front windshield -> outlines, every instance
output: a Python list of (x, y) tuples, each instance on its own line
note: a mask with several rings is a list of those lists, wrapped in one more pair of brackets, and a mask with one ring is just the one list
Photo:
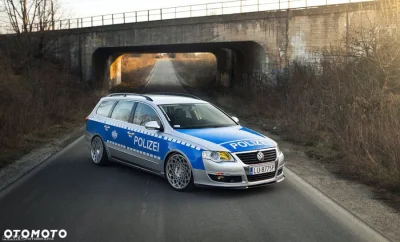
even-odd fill
[(217, 108), (210, 104), (205, 103), (203, 104), (172, 104), (160, 105), (160, 107), (168, 117), (170, 125), (175, 129), (205, 128), (222, 127), (232, 126), (237, 125), (233, 120), (222, 112)]

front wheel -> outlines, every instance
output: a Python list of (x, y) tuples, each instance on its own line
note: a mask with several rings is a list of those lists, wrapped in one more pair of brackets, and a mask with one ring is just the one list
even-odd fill
[(195, 187), (194, 185), (192, 173), (191, 168), (188, 162), (184, 156), (180, 154), (172, 154), (167, 160), (165, 169), (166, 177), (169, 183), (175, 190), (182, 191), (187, 191), (191, 190)]
[(97, 136), (93, 138), (91, 142), (91, 149), (90, 149), (92, 161), (97, 165), (102, 166), (100, 165), (105, 165), (109, 163), (106, 151), (102, 139), (98, 136)]

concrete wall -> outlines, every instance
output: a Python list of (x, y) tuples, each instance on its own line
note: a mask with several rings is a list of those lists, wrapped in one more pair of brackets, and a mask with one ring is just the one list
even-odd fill
[(57, 31), (60, 36), (58, 43), (62, 49), (57, 56), (69, 62), (71, 66), (82, 70), (83, 79), (96, 83), (104, 83), (105, 69), (109, 69), (111, 56), (126, 52), (145, 52), (149, 53), (164, 52), (212, 52), (217, 56), (219, 75), (217, 79), (222, 85), (231, 86), (232, 78), (235, 85), (250, 80), (253, 73), (266, 72), (273, 70), (282, 70), (293, 59), (303, 59), (318, 62), (322, 59), (321, 53), (326, 48), (332, 45), (338, 45), (346, 36), (350, 27), (361, 25), (363, 14), (374, 15), (374, 11), (370, 10), (372, 5), (355, 3), (342, 5), (297, 10), (238, 14), (158, 21), (116, 25), (61, 31)]

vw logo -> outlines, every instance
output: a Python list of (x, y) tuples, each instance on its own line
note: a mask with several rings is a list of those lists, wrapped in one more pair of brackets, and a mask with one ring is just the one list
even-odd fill
[(257, 158), (259, 161), (263, 161), (264, 159), (264, 155), (260, 150), (257, 154)]

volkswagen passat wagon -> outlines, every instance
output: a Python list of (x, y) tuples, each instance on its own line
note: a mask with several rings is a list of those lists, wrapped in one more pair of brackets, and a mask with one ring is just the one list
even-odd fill
[(209, 103), (191, 95), (163, 93), (145, 95), (129, 93), (109, 94), (101, 99), (87, 119), (86, 130), (86, 139), (90, 147), (90, 154), (94, 163), (98, 165), (104, 165), (112, 161), (129, 165), (165, 177), (172, 188), (182, 191), (191, 189), (196, 185), (214, 186), (232, 188), (244, 188), (284, 181), (284, 157), (276, 142), (261, 134), (240, 125), (237, 118), (227, 115), (224, 111)]

